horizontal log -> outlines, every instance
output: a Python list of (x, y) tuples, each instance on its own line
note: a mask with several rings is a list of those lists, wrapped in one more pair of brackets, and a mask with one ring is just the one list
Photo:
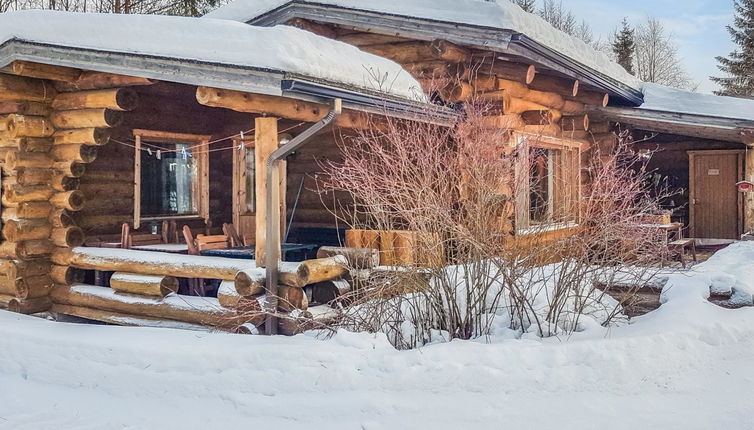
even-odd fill
[(523, 99), (512, 97), (504, 97), (502, 101), (502, 110), (504, 114), (520, 114), (524, 112), (534, 110), (538, 111), (549, 110), (546, 106), (533, 102)]
[(337, 36), (336, 39), (352, 45), (361, 46), (407, 42), (411, 40), (402, 37), (371, 33), (351, 33), (353, 34), (348, 34)]
[(5, 239), (12, 242), (17, 242), (27, 240), (41, 239), (49, 237), (52, 230), (51, 226), (46, 219), (22, 219), (20, 220), (10, 220), (3, 225), (2, 232)]
[(27, 314), (33, 314), (48, 311), (52, 305), (52, 300), (47, 296), (30, 299), (21, 299), (15, 298), (8, 302), (8, 310), (12, 312)]
[(106, 128), (80, 128), (76, 129), (72, 129), (56, 131), (53, 135), (53, 141), (55, 145), (70, 144), (81, 144), (99, 146), (104, 145), (109, 142), (111, 135), (111, 131)]
[(83, 232), (78, 226), (70, 226), (66, 227), (54, 228), (50, 236), (50, 240), (56, 245), (62, 247), (67, 247), (71, 248), (83, 245), (85, 237)]
[(47, 239), (41, 239), (39, 240), (33, 240), (18, 242), (4, 241), (0, 246), (0, 257), (21, 260), (29, 260), (46, 256), (51, 254), (56, 248), (54, 244)]
[(0, 74), (0, 102), (9, 101), (23, 101), (48, 103), (52, 101), (57, 94), (56, 90), (48, 83), (43, 80), (6, 74)]
[(57, 208), (63, 208), (72, 211), (78, 211), (83, 208), (85, 201), (84, 195), (81, 191), (73, 190), (74, 191), (61, 192), (55, 193), (50, 199), (50, 203)]
[(286, 25), (292, 26), (327, 38), (334, 39), (337, 35), (337, 31), (333, 28), (327, 25), (300, 18), (294, 18), (287, 21)]
[(102, 109), (109, 109), (117, 111), (130, 111), (136, 108), (138, 104), (138, 94), (130, 87), (110, 89), (63, 93), (59, 94), (52, 103), (52, 107), (57, 110)]
[(337, 302), (342, 302), (346, 301), (348, 295), (352, 289), (352, 287), (350, 283), (344, 280), (336, 280), (334, 281), (325, 281), (310, 285), (306, 287), (306, 291), (309, 298), (310, 303), (323, 304), (333, 304)]
[(164, 297), (172, 293), (177, 293), (179, 285), (177, 278), (172, 276), (162, 276), (148, 275), (120, 272), (115, 272), (110, 279), (110, 287), (115, 290), (121, 292), (151, 296)]
[(553, 115), (550, 110), (534, 110), (530, 111), (522, 112), (520, 116), (524, 122), (528, 125), (536, 125), (549, 124), (553, 123)]
[(569, 116), (563, 116), (560, 122), (561, 128), (563, 132), (576, 131), (584, 131), (589, 130), (590, 124), (589, 117), (586, 113), (581, 115)]
[(58, 162), (53, 162), (53, 168), (59, 171), (66, 176), (70, 177), (79, 178), (84, 174), (86, 168), (84, 164), (79, 162), (71, 161), (62, 161)]
[(483, 74), (495, 76), (506, 79), (529, 84), (535, 79), (536, 73), (536, 68), (534, 65), (530, 65), (501, 61), (496, 61), (494, 62), (485, 62), (478, 67), (478, 71), (480, 75)]
[(4, 205), (11, 204), (19, 204), (24, 202), (41, 201), (45, 201), (50, 199), (54, 195), (55, 191), (48, 185), (29, 185), (7, 184), (4, 186), (3, 199)]
[(47, 117), (12, 114), (8, 117), (7, 130), (10, 137), (14, 138), (25, 137), (50, 137), (54, 132), (54, 125)]
[(250, 260), (195, 256), (144, 251), (103, 248), (89, 247), (80, 247), (71, 249), (58, 249), (52, 257), (53, 263), (61, 265), (69, 265), (83, 269), (111, 271), (117, 271), (150, 275), (161, 275), (181, 277), (228, 280), (234, 280), (237, 273), (254, 265)]
[(11, 278), (0, 280), (0, 293), (13, 295), (20, 299), (31, 299), (39, 297), (43, 297), (48, 295), (53, 285), (51, 278), (46, 274), (24, 276), (20, 278)]
[(52, 140), (49, 138), (22, 137), (16, 138), (0, 139), (0, 147), (7, 148), (12, 148), (22, 152), (48, 152), (52, 145)]
[(561, 130), (559, 126), (554, 124), (547, 124), (545, 125), (528, 125), (524, 127), (521, 131), (537, 136), (544, 136), (559, 137), (561, 134)]
[(244, 270), (237, 272), (234, 278), (234, 287), (237, 294), (241, 296), (252, 296), (264, 293), (265, 289), (265, 271), (257, 268)]
[(55, 208), (49, 213), (48, 219), (53, 228), (64, 228), (74, 226), (75, 224), (72, 218), (65, 209), (59, 208)]
[(27, 277), (43, 275), (48, 273), (51, 268), (50, 262), (45, 259), (39, 259), (23, 261), (23, 260), (0, 259), (0, 279), (11, 280)]
[(55, 83), (58, 90), (67, 92), (71, 91), (88, 90), (123, 87), (126, 86), (135, 86), (152, 85), (155, 81), (146, 78), (115, 74), (100, 72), (84, 71), (74, 83)]
[(569, 115), (575, 115), (584, 114), (586, 111), (586, 107), (583, 103), (575, 102), (577, 101), (566, 100), (561, 110), (561, 111), (564, 116)]
[(467, 49), (443, 40), (436, 40), (432, 42), (413, 41), (402, 43), (393, 43), (365, 46), (362, 50), (384, 57), (388, 58), (399, 63), (415, 62), (429, 60), (443, 60), (451, 62), (460, 63), (466, 62), (470, 59), (471, 55)]
[(6, 101), (0, 101), (0, 115), (13, 114), (36, 116), (48, 116), (51, 112), (51, 108), (48, 103), (44, 103), (25, 101), (14, 101), (10, 102)]
[(82, 210), (81, 213), (85, 216), (104, 214), (111, 216), (116, 216), (120, 219), (124, 216), (128, 217), (133, 215), (133, 207), (134, 203), (133, 198), (114, 198), (110, 199), (100, 198), (88, 199), (85, 206)]
[[(98, 199), (116, 199), (131, 198), (134, 193), (134, 187), (133, 183), (122, 182), (117, 182), (106, 183), (98, 182), (82, 182), (79, 189), (91, 200)], [(86, 175), (83, 179), (87, 179)]]
[(470, 83), (453, 81), (439, 89), (439, 92), (442, 99), (451, 102), (459, 102), (471, 99), (474, 95), (475, 91)]
[(304, 286), (313, 283), (335, 279), (345, 275), (348, 271), (348, 259), (340, 254), (335, 256), (302, 261), (297, 270), (298, 277), (300, 278), (300, 286)]
[(432, 79), (449, 78), (456, 81), (464, 80), (468, 80), (471, 74), (471, 69), (460, 63), (452, 63), (442, 60), (431, 60), (429, 61), (415, 62), (403, 64), (403, 67), (411, 73), (414, 77), (425, 79)]
[(16, 175), (15, 180), (17, 184), (24, 185), (30, 185), (49, 184), (51, 181), (54, 173), (54, 170), (47, 168), (30, 168), (22, 167), (17, 169), (16, 170)]
[(301, 310), (306, 310), (309, 305), (308, 297), (302, 288), (284, 285), (279, 285), (277, 293), (277, 309), (286, 312), (290, 312), (296, 309)]
[(52, 188), (57, 191), (69, 191), (77, 189), (79, 185), (80, 181), (78, 178), (74, 178), (66, 176), (60, 173), (56, 173), (51, 179), (50, 183)]
[(487, 128), (500, 129), (508, 129), (513, 130), (518, 129), (526, 125), (522, 118), (519, 114), (510, 114), (506, 115), (485, 116), (481, 117), (482, 125)]
[(538, 74), (529, 85), (529, 87), (535, 90), (560, 94), (570, 97), (576, 97), (579, 93), (579, 81), (576, 79), (565, 78)]
[(581, 103), (585, 105), (590, 106), (606, 107), (609, 101), (609, 94), (605, 93), (598, 92), (592, 91), (585, 91), (581, 90), (577, 96), (571, 99), (575, 101)]
[(7, 152), (5, 160), (6, 167), (13, 170), (20, 168), (37, 168), (48, 169), (53, 166), (54, 161), (45, 153), (28, 152), (18, 151)]
[[(236, 291), (235, 282), (233, 281), (222, 281), (218, 289), (217, 296), (219, 304), (224, 307), (230, 309), (235, 309), (239, 306), (239, 301), (244, 297)], [(263, 286), (262, 289), (263, 292)]]
[(38, 63), (34, 62), (17, 60), (0, 69), (3, 72), (26, 77), (66, 82), (73, 82), (80, 77), (82, 71), (79, 69), (62, 66)]
[(49, 272), (49, 276), (56, 284), (65, 285), (69, 285), (83, 282), (85, 277), (85, 271), (83, 270), (74, 268), (70, 266), (52, 265)]
[[(316, 122), (324, 118), (328, 109), (327, 105), (282, 97), (247, 93), (239, 91), (219, 89), (201, 86), (197, 88), (196, 98), (199, 103), (206, 106), (226, 108), (240, 112), (255, 113), (276, 117), (307, 122)], [(366, 115), (359, 112), (345, 110), (335, 121), (337, 127), (364, 129), (373, 126)]]
[(317, 258), (321, 259), (330, 257), (341, 256), (345, 257), (348, 268), (367, 269), (379, 265), (379, 251), (374, 249), (364, 248), (335, 247), (333, 246), (321, 246), (317, 252)]
[(50, 156), (56, 161), (73, 161), (81, 163), (91, 163), (96, 159), (98, 150), (96, 146), (77, 144), (70, 144), (66, 145), (54, 145), (49, 152)]
[(22, 202), (15, 207), (2, 209), (2, 221), (5, 222), (12, 219), (35, 218), (46, 218), (50, 215), (52, 208), (51, 204), (48, 202)]
[(54, 112), (51, 116), (52, 123), (56, 128), (65, 129), (96, 128), (118, 127), (123, 121), (123, 116), (122, 112), (109, 109), (79, 109), (81, 110), (59, 111)]
[(155, 298), (125, 295), (108, 288), (82, 284), (75, 284), (71, 286), (56, 285), (52, 290), (51, 297), (56, 304), (60, 304), (121, 312), (133, 315), (187, 322), (200, 325), (222, 327), (235, 327), (248, 323), (261, 324), (264, 319), (264, 315), (260, 313), (255, 314), (249, 313), (238, 315), (235, 311), (222, 308), (216, 299), (208, 297), (198, 297), (173, 295), (162, 298)]

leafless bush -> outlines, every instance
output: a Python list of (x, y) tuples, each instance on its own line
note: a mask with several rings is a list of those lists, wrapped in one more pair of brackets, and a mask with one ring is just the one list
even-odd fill
[[(657, 212), (658, 196), (649, 194), (643, 156), (635, 153), (622, 138), (607, 152), (597, 148), (582, 155), (586, 162), (583, 185), (580, 150), (559, 151), (543, 136), (517, 134), (489, 124), (489, 116), (496, 113), (488, 103), (467, 103), (463, 115), (449, 123), (386, 119), (370, 128), (342, 137), (343, 162), (328, 164), (324, 190), (350, 193), (353, 203), (333, 211), (352, 228), (381, 232), (382, 240), (398, 230), (393, 247), (393, 267), (372, 272), (367, 279), (360, 279), (361, 272), (355, 271), (358, 286), (340, 321), (342, 328), (385, 333), (398, 348), (410, 348), (440, 339), (470, 339), (511, 329), (543, 336), (566, 334), (582, 328), (583, 314), (606, 325), (619, 313), (622, 306), (596, 287), (605, 285), (642, 283), (652, 277), (661, 248), (655, 231), (641, 226), (644, 215)], [(537, 169), (559, 170), (557, 174), (548, 173), (548, 185), (537, 184)]]

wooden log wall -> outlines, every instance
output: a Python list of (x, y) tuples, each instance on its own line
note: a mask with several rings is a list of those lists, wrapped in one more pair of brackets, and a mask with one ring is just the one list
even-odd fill
[(122, 122), (122, 112), (133, 109), (138, 103), (138, 95), (126, 85), (142, 85), (152, 83), (148, 80), (101, 73), (84, 73), (76, 69), (23, 62), (17, 62), (3, 69), (0, 76), (0, 142), (3, 173), (2, 212), (4, 241), (0, 246), (5, 278), (1, 292), (16, 296), (8, 307), (28, 314), (43, 311), (51, 305), (48, 295), (55, 281), (65, 281), (69, 268), (56, 266), (49, 261), (49, 255), (57, 249), (79, 246), (84, 242), (84, 234), (71, 215), (86, 206), (86, 196), (78, 189), (86, 165), (96, 159), (99, 147), (109, 143), (110, 129)]
[[(582, 148), (588, 148), (595, 142), (602, 141), (605, 146), (614, 139), (606, 121), (593, 124), (589, 117), (590, 108), (607, 105), (609, 98), (607, 94), (586, 86), (577, 80), (538, 67), (521, 59), (500, 59), (498, 54), (459, 45), (443, 40), (414, 40), (403, 37), (373, 33), (366, 29), (357, 29), (299, 19), (293, 19), (288, 24), (324, 36), (352, 44), (365, 51), (391, 59), (399, 63), (421, 83), (425, 91), (447, 103), (462, 103), (472, 101), (485, 101), (488, 112), (484, 120), (489, 127), (506, 129), (512, 131), (583, 141)], [(512, 212), (509, 221), (501, 220), (501, 224), (512, 232), (514, 225)], [(321, 214), (301, 212), (314, 219)], [(293, 179), (288, 181), (290, 187), (298, 182)], [(588, 175), (582, 175), (582, 180), (588, 181)], [(584, 152), (584, 162), (590, 155)], [(302, 202), (312, 197), (307, 195)]]

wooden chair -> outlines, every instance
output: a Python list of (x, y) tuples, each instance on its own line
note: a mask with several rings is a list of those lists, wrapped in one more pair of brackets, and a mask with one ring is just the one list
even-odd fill
[(678, 252), (679, 258), (683, 268), (686, 268), (685, 256), (687, 247), (691, 249), (693, 260), (695, 263), (698, 262), (696, 248), (695, 243), (696, 243), (695, 239), (691, 238), (679, 238), (669, 243), (668, 246), (669, 250)]
[(230, 241), (231, 247), (240, 247), (245, 245), (244, 241), (238, 233), (233, 224), (225, 223), (223, 226), (223, 231)]
[(199, 252), (206, 250), (217, 249), (226, 249), (229, 247), (230, 243), (229, 237), (225, 235), (209, 235), (198, 234), (195, 240), (196, 246)]
[[(201, 251), (213, 249), (223, 249), (228, 247), (230, 240), (228, 236), (224, 235), (211, 235), (211, 236), (200, 234), (194, 238), (192, 231), (186, 224), (182, 229), (182, 233), (187, 245), (189, 255), (201, 255)], [(189, 294), (202, 296), (206, 295), (205, 280), (198, 278), (188, 279)]]
[(122, 226), (121, 235), (121, 248), (128, 249), (132, 248), (135, 246), (141, 246), (165, 243), (161, 234), (147, 233), (138, 233), (131, 230), (128, 223), (124, 223)]

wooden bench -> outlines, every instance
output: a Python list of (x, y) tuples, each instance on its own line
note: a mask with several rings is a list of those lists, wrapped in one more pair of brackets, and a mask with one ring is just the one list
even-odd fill
[(691, 238), (680, 238), (668, 243), (668, 249), (674, 251), (678, 251), (679, 257), (681, 263), (683, 268), (686, 268), (685, 256), (687, 247), (691, 249), (694, 263), (698, 261), (697, 256), (695, 243), (696, 243), (695, 239)]

